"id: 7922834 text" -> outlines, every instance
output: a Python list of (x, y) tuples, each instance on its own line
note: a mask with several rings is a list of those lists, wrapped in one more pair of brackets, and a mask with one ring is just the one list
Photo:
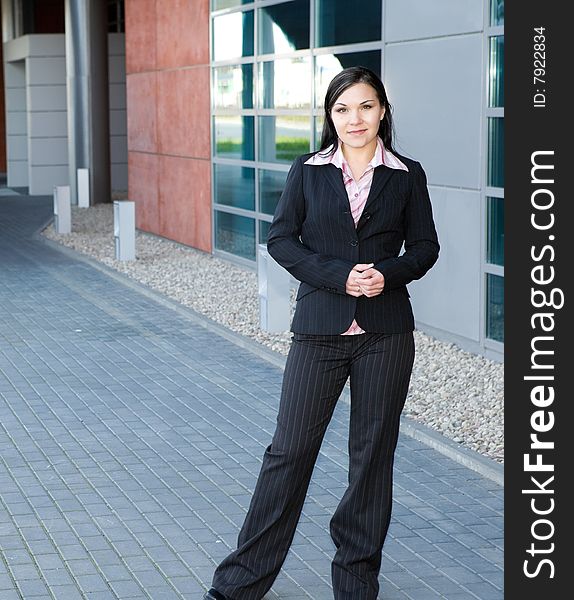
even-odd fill
[(546, 104), (546, 61), (547, 37), (545, 33), (546, 27), (535, 27), (533, 33), (533, 83), (534, 87), (533, 100), (534, 107), (544, 108)]

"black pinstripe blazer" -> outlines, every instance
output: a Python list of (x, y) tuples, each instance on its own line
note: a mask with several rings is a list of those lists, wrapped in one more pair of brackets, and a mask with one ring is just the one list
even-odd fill
[[(423, 276), (437, 260), (439, 249), (425, 174), (419, 162), (397, 155), (410, 171), (395, 169), (382, 165), (375, 168), (370, 192), (361, 217), (356, 227), (350, 211), (350, 205), (340, 169), (333, 164), (304, 165), (311, 153), (298, 158), (292, 165), (269, 231), (268, 250), (271, 256), (301, 283), (297, 295), (297, 305), (291, 328), (292, 332), (318, 334), (341, 334), (349, 328), (354, 319), (366, 332), (399, 333), (414, 330), (414, 319), (406, 284)], [(345, 291), (346, 281), (351, 270), (356, 263), (370, 263), (385, 276), (385, 287), (381, 294), (373, 298), (349, 296)], [(399, 256), (403, 243), (405, 251)]]

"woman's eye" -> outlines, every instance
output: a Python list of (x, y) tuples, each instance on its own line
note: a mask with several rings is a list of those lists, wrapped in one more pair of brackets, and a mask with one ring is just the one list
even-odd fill
[(373, 107), (370, 105), (363, 105), (364, 110), (365, 109), (369, 109)]
[(336, 109), (337, 114), (338, 113), (341, 113), (346, 112), (346, 109), (344, 108), (340, 108)]

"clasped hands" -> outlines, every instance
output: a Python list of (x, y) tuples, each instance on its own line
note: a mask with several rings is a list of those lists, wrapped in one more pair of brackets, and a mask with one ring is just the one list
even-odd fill
[(368, 264), (356, 264), (349, 274), (346, 284), (346, 293), (355, 297), (359, 297), (363, 295), (370, 298), (378, 295), (384, 290), (385, 280), (383, 274), (373, 268), (373, 263)]

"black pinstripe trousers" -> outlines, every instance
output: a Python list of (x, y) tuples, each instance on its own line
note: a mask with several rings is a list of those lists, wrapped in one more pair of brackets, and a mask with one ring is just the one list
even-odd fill
[(311, 476), (324, 435), (346, 380), (350, 377), (351, 399), (349, 446), (349, 484), (330, 522), (330, 531), (336, 550), (332, 563), (333, 592), (336, 600), (376, 600), (382, 549), (391, 516), (393, 463), (399, 430), (399, 418), (406, 398), (414, 357), (413, 332), (394, 334), (367, 333), (355, 336), (295, 334), (286, 364), (276, 428), (272, 441), (265, 451), (263, 462), (251, 503), (239, 536), (237, 549), (224, 559), (214, 572), (213, 587), (233, 600), (260, 600), (271, 587), (287, 555), (302, 509)]

